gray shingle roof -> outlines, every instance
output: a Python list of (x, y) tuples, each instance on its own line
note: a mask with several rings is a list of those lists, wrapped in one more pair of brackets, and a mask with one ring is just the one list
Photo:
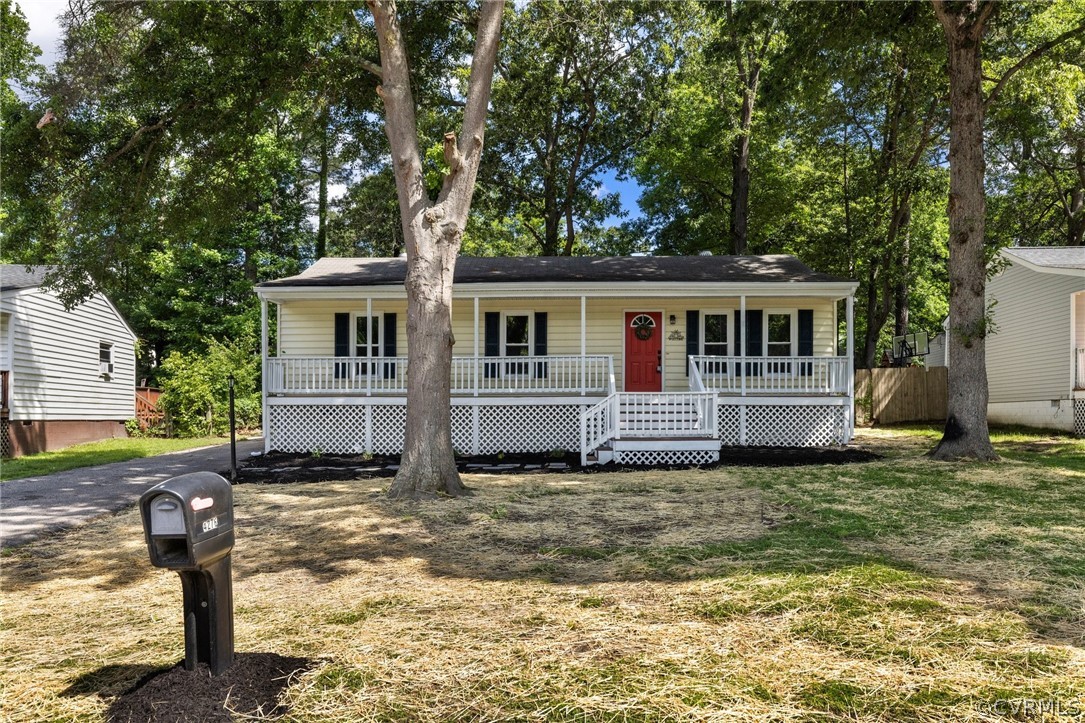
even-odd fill
[(1075, 247), (1016, 247), (1003, 249), (1005, 253), (1038, 266), (1053, 268), (1074, 269), (1080, 269), (1085, 270), (1085, 246)]
[[(454, 278), (455, 284), (550, 282), (848, 282), (844, 278), (816, 272), (791, 255), (766, 255), (762, 256), (644, 256), (622, 257), (460, 257), (457, 261)], [(402, 258), (323, 258), (299, 275), (262, 283), (259, 287), (368, 286), (402, 284), (406, 274), (406, 260)]]
[(47, 274), (54, 267), (41, 265), (37, 266), (27, 266), (19, 264), (2, 264), (0, 268), (0, 290), (17, 290), (36, 287), (41, 285)]

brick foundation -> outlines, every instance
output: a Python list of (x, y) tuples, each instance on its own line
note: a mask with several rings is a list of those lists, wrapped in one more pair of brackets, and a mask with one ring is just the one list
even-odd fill
[(4, 454), (15, 457), (47, 451), (52, 451), (75, 444), (113, 438), (124, 438), (128, 436), (123, 421), (76, 420), (32, 421), (7, 420), (4, 425), (7, 439), (3, 447)]

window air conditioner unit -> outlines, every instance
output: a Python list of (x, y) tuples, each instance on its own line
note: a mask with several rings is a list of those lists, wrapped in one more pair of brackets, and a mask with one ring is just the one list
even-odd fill
[(114, 368), (112, 363), (102, 362), (100, 365), (100, 372), (102, 375), (109, 376), (113, 374)]

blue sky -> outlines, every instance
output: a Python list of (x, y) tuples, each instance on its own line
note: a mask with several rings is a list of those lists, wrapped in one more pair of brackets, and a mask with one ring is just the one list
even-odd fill
[(620, 182), (612, 171), (608, 171), (600, 175), (599, 179), (606, 192), (620, 194), (621, 208), (629, 214), (623, 219), (612, 217), (608, 219), (608, 223), (616, 224), (638, 218), (642, 215), (637, 204), (638, 199), (642, 191), (634, 179), (628, 179)]

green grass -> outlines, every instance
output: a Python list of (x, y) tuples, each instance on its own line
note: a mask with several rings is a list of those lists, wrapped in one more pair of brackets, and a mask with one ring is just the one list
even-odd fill
[[(897, 722), (924, 721), (1038, 720), (1008, 706), (1049, 700), (1075, 712), (1085, 700), (1085, 615), (1081, 595), (1085, 569), (1085, 441), (1054, 433), (998, 429), (991, 435), (1002, 461), (981, 464), (932, 462), (922, 456), (937, 439), (938, 429), (877, 429), (858, 440), (885, 456), (868, 464), (471, 478), (472, 496), (418, 503), (387, 500), (373, 480), (291, 485), (244, 485), (235, 489), (242, 526), (235, 557), (238, 638), (251, 650), (274, 650), (315, 659), (317, 667), (292, 679), (285, 698), (290, 720), (351, 722), (475, 720), (597, 721), (760, 720)], [(0, 706), (14, 720), (102, 720), (108, 702), (153, 666), (171, 665), (181, 654), (175, 577), (153, 573), (146, 564), (137, 510), (5, 552), (0, 650)], [(111, 613), (88, 620), (85, 611), (108, 587)], [(119, 528), (131, 541), (111, 556), (97, 552), (115, 545)], [(118, 567), (144, 572), (117, 577)]]
[(0, 464), (0, 480), (4, 481), (65, 471), (73, 469), (141, 458), (199, 447), (221, 444), (229, 440), (224, 438), (204, 437), (180, 439), (143, 438), (112, 439), (76, 445), (56, 451), (3, 460)]

